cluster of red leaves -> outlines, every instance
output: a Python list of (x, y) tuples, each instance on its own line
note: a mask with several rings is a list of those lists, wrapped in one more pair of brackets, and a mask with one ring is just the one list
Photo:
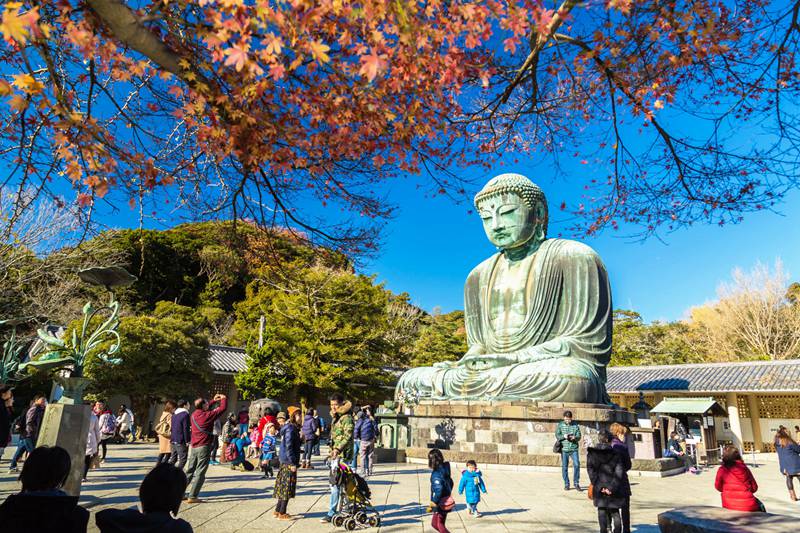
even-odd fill
[[(345, 226), (333, 229), (304, 217), (297, 208), (310, 197), (322, 205), (333, 204), (369, 221), (389, 213), (378, 183), (397, 175), (426, 172), (439, 192), (460, 191), (463, 185), (451, 172), (455, 165), (489, 165), (502, 150), (540, 151), (563, 154), (578, 148), (577, 158), (610, 171), (609, 179), (595, 181), (609, 190), (589, 212), (589, 232), (620, 219), (654, 226), (665, 220), (708, 218), (720, 208), (736, 213), (761, 200), (765, 182), (750, 177), (775, 162), (763, 157), (747, 159), (752, 168), (736, 170), (720, 164), (728, 147), (707, 142), (692, 144), (682, 132), (670, 132), (659, 123), (659, 113), (679, 105), (700, 105), (745, 119), (774, 108), (778, 92), (797, 91), (796, 37), (782, 38), (780, 24), (765, 32), (767, 1), (753, 0), (734, 12), (723, 2), (597, 0), (548, 6), (540, 0), (196, 0), (179, 2), (170, 0), (41, 0), (31, 3), (7, 3), (3, 13), (0, 81), (2, 149), (22, 183), (38, 180), (45, 191), (56, 176), (65, 176), (79, 192), (78, 201), (87, 207), (113, 189), (124, 191), (136, 202), (160, 186), (175, 184), (180, 203), (298, 227), (350, 246), (371, 234)], [(655, 142), (643, 161), (621, 130), (654, 128)], [(689, 156), (695, 152), (708, 154), (710, 162)], [(588, 146), (577, 140), (592, 130)], [(606, 126), (603, 135), (590, 128)], [(768, 75), (753, 73), (763, 66)]]

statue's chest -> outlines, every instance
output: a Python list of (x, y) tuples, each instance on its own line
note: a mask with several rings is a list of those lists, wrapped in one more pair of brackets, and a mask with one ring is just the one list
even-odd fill
[(495, 267), (489, 292), (489, 317), (496, 334), (507, 335), (517, 333), (524, 324), (528, 311), (526, 286), (528, 282), (530, 265), (529, 261), (520, 261), (512, 264), (501, 259)]

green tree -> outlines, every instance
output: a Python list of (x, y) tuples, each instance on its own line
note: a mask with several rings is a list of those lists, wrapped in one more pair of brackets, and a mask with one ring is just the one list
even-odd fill
[(429, 366), (437, 362), (458, 360), (467, 352), (466, 332), (463, 311), (454, 311), (446, 314), (435, 314), (427, 318), (413, 347), (413, 355), (410, 366)]
[(614, 310), (613, 340), (611, 366), (680, 364), (696, 362), (702, 362), (705, 358), (703, 353), (697, 351), (691, 337), (692, 333), (689, 324), (682, 322), (656, 322), (645, 324), (640, 314), (630, 310)]
[[(374, 284), (374, 278), (320, 265), (308, 267), (300, 262), (287, 265), (281, 272), (270, 271), (247, 287), (247, 298), (237, 306), (238, 333), (246, 337), (248, 350), (247, 369), (235, 377), (236, 383), (246, 398), (269, 396), (309, 397), (318, 389), (342, 389), (358, 395), (352, 384), (367, 385), (371, 388), (389, 383), (392, 375), (384, 368), (396, 352), (396, 345), (386, 340), (391, 324), (388, 311), (391, 294), (380, 285)], [(266, 323), (263, 347), (258, 348), (258, 318), (265, 315)]]
[(210, 383), (211, 371), (208, 359), (208, 342), (192, 309), (168, 302), (160, 302), (151, 314), (146, 315), (122, 317), (119, 328), (121, 347), (116, 355), (123, 361), (117, 365), (105, 364), (90, 356), (84, 375), (92, 381), (87, 391), (95, 396), (107, 397), (116, 394), (128, 395), (138, 419), (146, 424), (149, 407), (152, 403), (181, 396), (190, 397), (206, 389)]

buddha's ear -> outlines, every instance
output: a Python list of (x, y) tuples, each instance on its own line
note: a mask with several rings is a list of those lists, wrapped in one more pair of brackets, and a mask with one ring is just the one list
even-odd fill
[(534, 208), (535, 219), (536, 221), (536, 230), (535, 238), (540, 241), (543, 241), (546, 237), (548, 221), (548, 214), (545, 202), (537, 202)]

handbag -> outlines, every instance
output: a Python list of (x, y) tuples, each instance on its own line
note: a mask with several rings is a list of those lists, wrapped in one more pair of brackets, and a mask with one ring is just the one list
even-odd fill
[(593, 500), (594, 492), (594, 488), (593, 484), (591, 484), (588, 486), (587, 495), (589, 500)]
[(157, 435), (166, 438), (171, 438), (171, 421), (166, 418), (162, 418), (156, 425), (154, 429)]
[(448, 496), (441, 498), (437, 504), (438, 508), (443, 511), (448, 512), (453, 510), (455, 506), (455, 501), (452, 496), (453, 495), (448, 495)]
[(562, 453), (563, 449), (563, 443), (562, 441), (557, 439), (554, 444), (553, 449), (553, 453)]
[(759, 511), (762, 512), (767, 513), (766, 508), (764, 504), (759, 498), (755, 497), (754, 497), (756, 501), (759, 508)]

